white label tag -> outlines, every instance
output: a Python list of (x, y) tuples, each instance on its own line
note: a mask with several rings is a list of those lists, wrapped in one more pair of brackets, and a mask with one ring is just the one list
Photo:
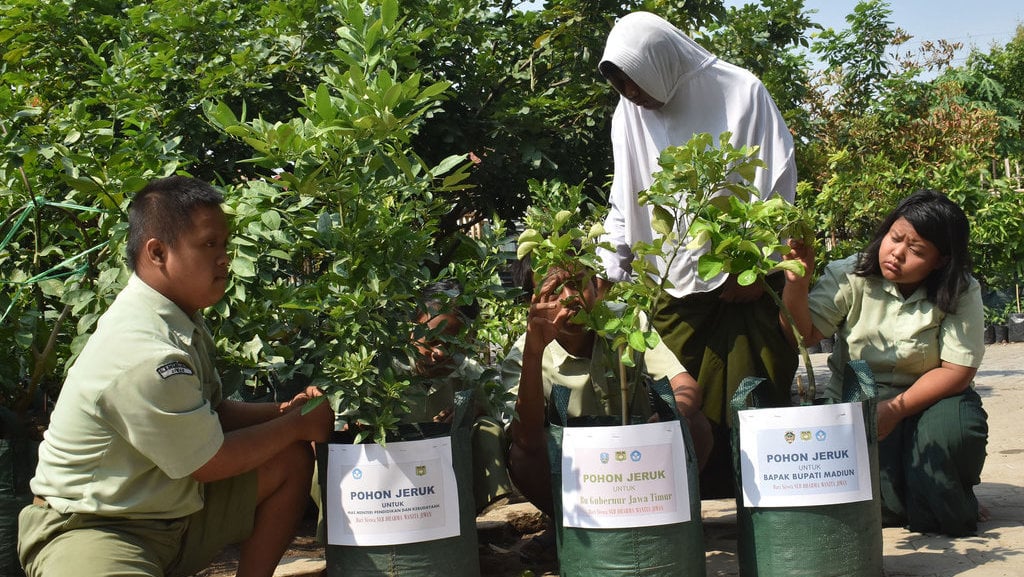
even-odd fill
[(744, 504), (749, 507), (779, 507), (836, 504), (868, 500), (872, 498), (871, 475), (862, 406), (860, 402), (826, 405), (746, 410), (739, 412), (740, 428), (740, 454)]
[(562, 458), (562, 510), (564, 526), (586, 528), (622, 528), (664, 525), (690, 521), (690, 506), (682, 432), (678, 421), (667, 422), (611, 427), (568, 427), (563, 429)]
[(449, 436), (435, 439), (388, 443), (386, 449), (376, 444), (355, 445), (329, 444), (325, 515), (328, 527), (327, 544), (361, 546), (398, 544), (427, 541), (460, 535), (458, 490), (452, 463), (451, 442)]

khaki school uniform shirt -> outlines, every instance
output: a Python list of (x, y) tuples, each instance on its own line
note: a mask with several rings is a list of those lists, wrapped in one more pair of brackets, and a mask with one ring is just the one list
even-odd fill
[(813, 325), (826, 337), (836, 334), (840, 337), (829, 360), (832, 377), (827, 393), (830, 398), (840, 399), (843, 370), (850, 359), (865, 360), (873, 372), (876, 383), (900, 387), (909, 387), (924, 373), (939, 366), (942, 361), (975, 368), (980, 366), (984, 353), (983, 331), (984, 315), (979, 283), (973, 278), (958, 300), (955, 313), (945, 314), (929, 300), (924, 286), (905, 299), (896, 285), (882, 277), (861, 277), (854, 274), (857, 255), (830, 263), (810, 293), (809, 302)]
[[(597, 338), (590, 358), (573, 356), (564, 350), (555, 339), (545, 349), (542, 361), (542, 375), (545, 399), (549, 399), (553, 385), (561, 385), (570, 389), (570, 398), (567, 413), (568, 417), (618, 415), (621, 411), (617, 355), (612, 352), (604, 339)], [(673, 354), (660, 339), (658, 345), (644, 354), (642, 366), (654, 380), (669, 379), (687, 371)], [(524, 334), (515, 343), (501, 364), (501, 375), (503, 386), (515, 397), (518, 392), (526, 335)], [(650, 404), (643, 386), (633, 386), (631, 402), (631, 414), (646, 417), (651, 414)], [(554, 408), (549, 402), (548, 411), (549, 419), (559, 422)], [(627, 368), (627, 378), (635, 374), (633, 369)]]
[(44, 497), (55, 510), (64, 513), (92, 513), (130, 518), (179, 518), (203, 508), (202, 486), (189, 476), (216, 454), (224, 439), (214, 407), (222, 400), (221, 382), (212, 362), (214, 344), (198, 313), (191, 319), (179, 307), (133, 275), (107, 312), (99, 319), (98, 326), (69, 372), (39, 450), (39, 465), (30, 486), (36, 495)]
[[(451, 374), (413, 382), (407, 390), (407, 399), (410, 412), (401, 417), (402, 423), (414, 423), (429, 422), (442, 411), (452, 409), (456, 392), (472, 389), (476, 390), (475, 404), (480, 409), (486, 411), (488, 405), (481, 382), (485, 369), (472, 358), (461, 356)], [(398, 365), (409, 374), (415, 373), (412, 365)]]

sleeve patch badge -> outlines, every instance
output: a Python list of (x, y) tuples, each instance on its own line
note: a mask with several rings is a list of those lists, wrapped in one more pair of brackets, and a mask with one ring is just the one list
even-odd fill
[(175, 375), (193, 375), (194, 373), (191, 367), (180, 361), (173, 361), (157, 368), (156, 371), (163, 380)]

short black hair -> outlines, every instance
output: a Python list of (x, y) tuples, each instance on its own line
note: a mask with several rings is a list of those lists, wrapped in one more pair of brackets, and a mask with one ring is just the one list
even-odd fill
[(134, 197), (129, 207), (129, 231), (126, 249), (127, 263), (130, 270), (134, 270), (137, 260), (144, 244), (151, 238), (155, 238), (170, 246), (174, 246), (181, 234), (191, 226), (191, 215), (197, 207), (219, 206), (224, 200), (223, 194), (208, 183), (194, 178), (176, 175), (152, 180), (140, 191)]
[(475, 298), (464, 297), (462, 285), (458, 281), (451, 279), (443, 279), (427, 284), (421, 291), (422, 301), (424, 309), (431, 314), (437, 314), (453, 310), (462, 318), (464, 324), (468, 324), (476, 319), (479, 315), (481, 307)]
[(957, 300), (968, 285), (971, 275), (971, 260), (969, 250), (969, 223), (964, 211), (944, 194), (931, 190), (921, 190), (907, 197), (882, 221), (870, 242), (859, 258), (855, 273), (860, 276), (881, 276), (879, 257), (881, 243), (894, 222), (904, 217), (922, 238), (932, 243), (947, 261), (944, 266), (933, 271), (925, 280), (928, 299), (944, 312), (949, 313), (955, 312)]

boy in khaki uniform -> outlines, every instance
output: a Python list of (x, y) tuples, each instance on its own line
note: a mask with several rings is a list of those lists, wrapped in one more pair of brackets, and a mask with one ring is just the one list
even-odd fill
[[(550, 517), (553, 513), (551, 478), (546, 426), (557, 414), (548, 401), (553, 385), (560, 385), (570, 389), (568, 416), (573, 417), (589, 415), (617, 415), (621, 407), (617, 382), (606, 374), (617, 369), (617, 356), (609, 351), (607, 341), (586, 326), (571, 321), (579, 310), (590, 311), (601, 297), (594, 277), (586, 271), (551, 268), (544, 279), (540, 291), (533, 294), (525, 332), (502, 362), (501, 370), (504, 386), (516, 395), (515, 408), (516, 417), (509, 426), (510, 447), (507, 460), (510, 477), (523, 496)], [(671, 385), (679, 412), (687, 418), (700, 465), (704, 464), (710, 451), (710, 427), (701, 414), (695, 380), (663, 344), (643, 354), (644, 371), (655, 379), (666, 378)], [(642, 387), (635, 387), (631, 404), (636, 414), (650, 417), (649, 402)]]
[(434, 339), (418, 339), (415, 343), (418, 354), (412, 365), (402, 369), (423, 379), (425, 387), (410, 399), (410, 414), (403, 416), (403, 422), (450, 421), (453, 416), (453, 403), (456, 392), (470, 388), (476, 388), (476, 406), (472, 433), (473, 483), (474, 497), (477, 513), (514, 492), (506, 470), (504, 430), (495, 408), (489, 406), (482, 383), (486, 369), (475, 360), (457, 349), (454, 342), (478, 316), (480, 306), (475, 300), (469, 303), (457, 304), (464, 290), (456, 280), (443, 280), (429, 285), (423, 289), (423, 309), (418, 314), (416, 321), (431, 330), (440, 331)]
[(333, 426), (333, 415), (326, 402), (304, 415), (298, 409), (319, 392), (311, 387), (287, 403), (244, 403), (225, 399), (213, 361), (214, 345), (200, 312), (223, 297), (228, 278), (228, 222), (220, 206), (223, 196), (205, 182), (176, 176), (152, 181), (133, 199), (129, 216), (128, 262), (135, 274), (105, 314), (66, 379), (39, 452), (39, 465), (30, 486), (37, 497), (19, 516), (19, 557), (29, 576), (189, 575), (205, 567), (225, 544), (241, 543), (238, 576), (270, 576), (293, 537), (308, 497), (313, 461), (310, 441), (325, 441)]

